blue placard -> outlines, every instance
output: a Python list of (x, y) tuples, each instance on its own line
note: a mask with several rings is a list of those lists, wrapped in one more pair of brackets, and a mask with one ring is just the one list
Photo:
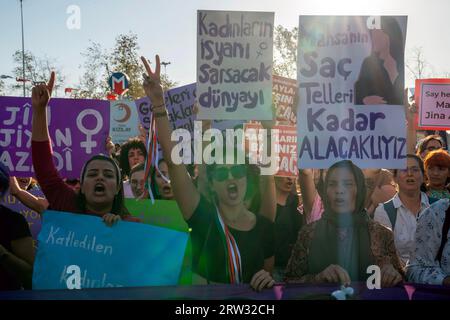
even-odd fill
[(36, 256), (33, 275), (33, 289), (67, 289), (67, 281), (71, 274), (66, 272), (69, 265), (78, 265), (81, 272), (81, 288), (125, 287), (167, 285), (177, 285), (188, 238), (188, 233), (139, 223), (121, 221), (109, 228), (99, 217), (47, 210), (43, 215), (42, 228), (38, 238), (39, 246)]

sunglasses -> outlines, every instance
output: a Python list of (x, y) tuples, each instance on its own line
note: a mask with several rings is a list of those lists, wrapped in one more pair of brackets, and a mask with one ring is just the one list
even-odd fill
[(223, 167), (218, 168), (213, 170), (212, 177), (213, 179), (220, 182), (227, 180), (229, 177), (229, 173), (231, 173), (232, 177), (236, 179), (240, 179), (246, 176), (247, 170), (246, 166), (242, 165), (236, 165), (238, 166), (233, 166), (229, 168)]

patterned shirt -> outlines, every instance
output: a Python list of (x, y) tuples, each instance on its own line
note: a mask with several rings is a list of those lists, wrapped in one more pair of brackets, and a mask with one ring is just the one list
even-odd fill
[(441, 190), (431, 190), (431, 189), (427, 191), (427, 195), (431, 198), (440, 199), (446, 199), (444, 198), (450, 199), (450, 193), (447, 189)]
[[(308, 265), (309, 248), (312, 242), (317, 221), (304, 226), (299, 233), (297, 241), (294, 247), (286, 270), (285, 281), (289, 283), (318, 283), (317, 274), (309, 274)], [(368, 224), (370, 239), (370, 249), (376, 263), (381, 269), (384, 265), (391, 264), (403, 277), (404, 273), (402, 265), (396, 251), (393, 238), (392, 231), (377, 222), (370, 220)]]
[[(442, 230), (446, 212), (450, 204), (450, 199), (443, 199), (434, 203), (420, 215), (417, 225), (416, 236), (416, 248), (411, 260), (407, 267), (407, 276), (409, 281), (418, 283), (442, 285), (444, 278), (450, 276), (450, 243), (448, 240), (444, 247), (441, 260), (440, 262), (435, 259), (441, 244), (442, 234)], [(446, 236), (448, 239), (449, 232)]]

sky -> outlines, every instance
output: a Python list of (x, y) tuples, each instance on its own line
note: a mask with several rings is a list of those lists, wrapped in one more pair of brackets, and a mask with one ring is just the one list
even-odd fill
[[(410, 58), (413, 48), (422, 47), (425, 58), (437, 77), (450, 72), (450, 47), (448, 17), (450, 10), (450, 0), (371, 0), (237, 0), (219, 1), (193, 0), (129, 0), (125, 1), (111, 0), (23, 0), (25, 48), (37, 56), (55, 59), (66, 77), (65, 87), (70, 87), (77, 83), (83, 72), (81, 67), (83, 60), (81, 53), (89, 46), (90, 40), (100, 43), (103, 48), (112, 48), (117, 35), (131, 31), (137, 34), (141, 54), (152, 60), (157, 52), (163, 61), (170, 62), (166, 70), (168, 76), (180, 85), (196, 82), (196, 18), (197, 10), (269, 11), (275, 13), (275, 25), (281, 25), (289, 29), (298, 26), (298, 15), (408, 15), (408, 21), (405, 59)], [(0, 0), (0, 75), (11, 75), (14, 66), (12, 56), (15, 51), (21, 49), (20, 0)], [(66, 23), (71, 14), (66, 9), (75, 4), (80, 10), (81, 24), (79, 29), (68, 29)], [(406, 70), (406, 85), (411, 86), (414, 82)], [(16, 80), (6, 79), (7, 84)]]

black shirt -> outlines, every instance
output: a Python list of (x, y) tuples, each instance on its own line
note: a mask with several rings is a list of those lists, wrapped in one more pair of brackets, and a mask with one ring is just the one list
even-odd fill
[[(7, 250), (11, 252), (12, 249), (11, 244), (12, 241), (28, 237), (31, 237), (30, 229), (26, 220), (22, 215), (11, 210), (5, 207), (0, 205), (0, 244)], [(15, 279), (0, 265), (0, 291), (9, 290), (16, 290), (21, 288), (20, 283)]]
[(289, 195), (285, 205), (277, 204), (277, 208), (275, 222), (275, 266), (279, 267), (284, 269), (287, 265), (289, 259), (291, 255), (292, 248), (297, 240), (298, 233), (303, 225), (303, 221), (302, 216), (297, 209), (298, 205), (298, 198), (294, 195)]
[[(212, 282), (225, 283), (230, 283), (226, 273), (226, 252), (220, 235), (220, 231), (215, 221), (216, 207), (208, 201), (202, 196), (198, 205), (192, 216), (187, 222), (191, 230), (191, 236), (193, 252), (193, 271)], [(274, 226), (272, 222), (266, 218), (256, 214), (256, 222), (254, 227), (248, 231), (241, 231), (228, 227), (236, 242), (240, 252), (241, 260), (243, 281), (248, 284), (255, 273), (264, 268), (264, 260), (274, 255)]]

